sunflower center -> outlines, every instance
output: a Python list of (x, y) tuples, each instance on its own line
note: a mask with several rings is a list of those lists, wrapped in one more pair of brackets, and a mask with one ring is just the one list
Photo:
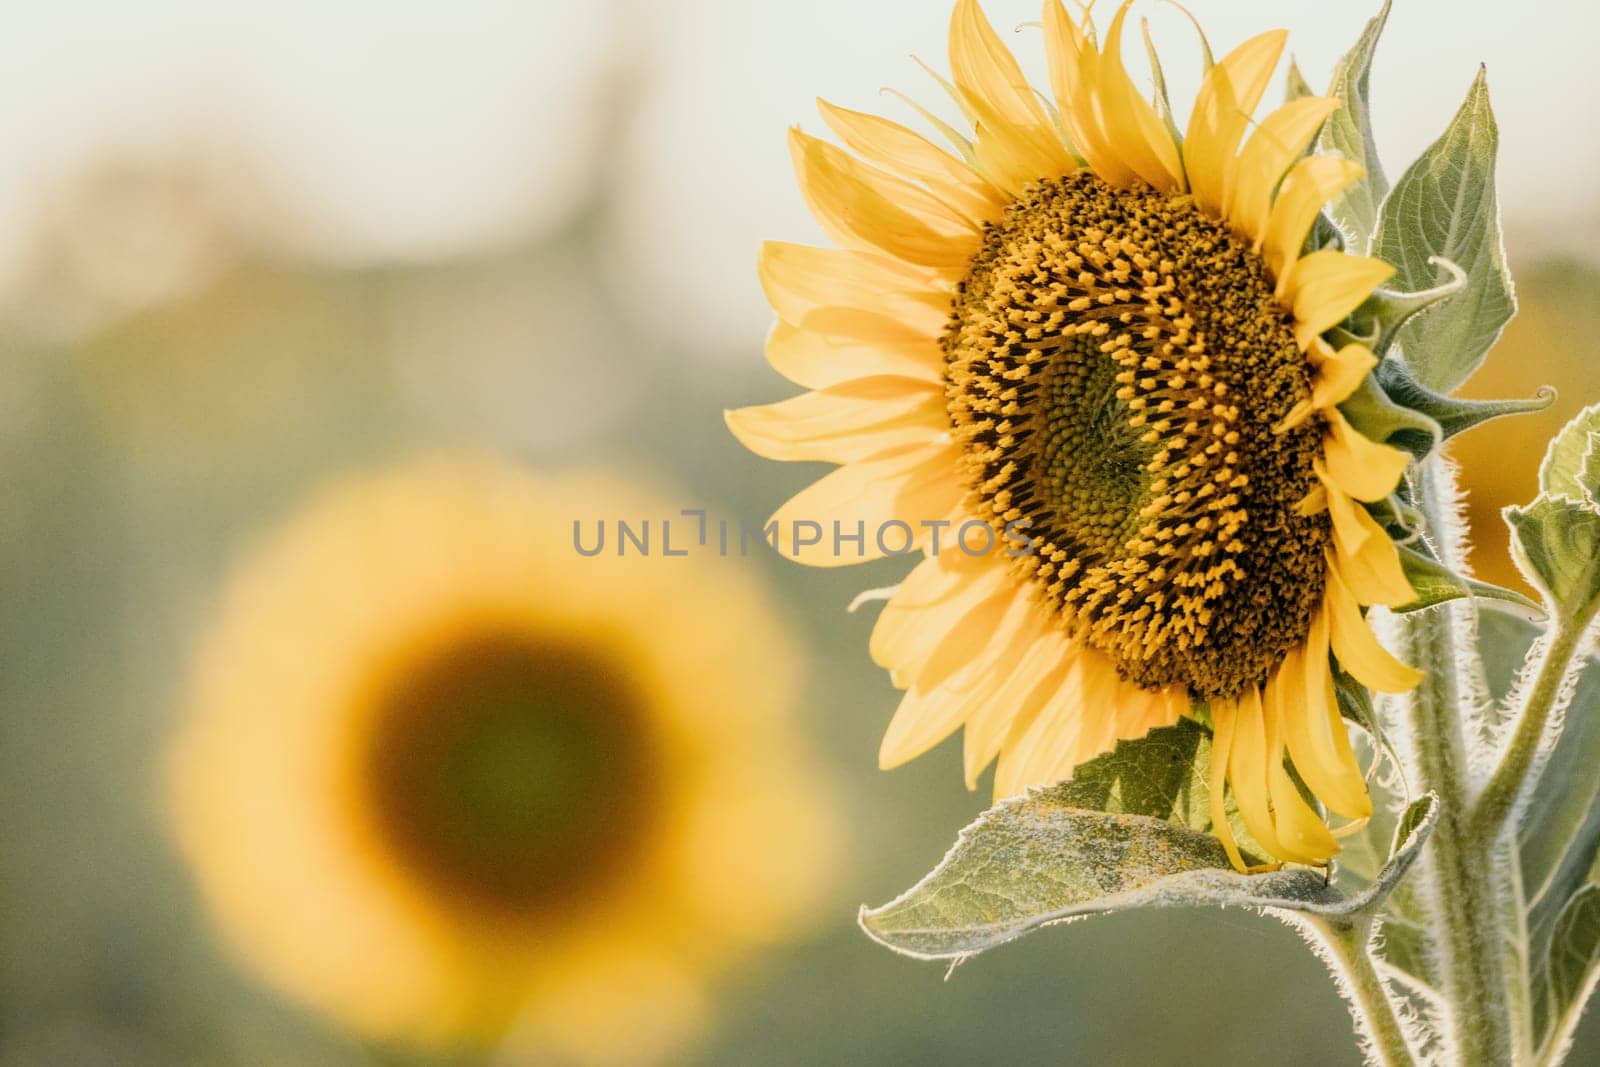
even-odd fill
[(1124, 679), (1148, 688), (1182, 684), (1201, 696), (1232, 695), (1263, 682), (1287, 650), (1304, 639), (1323, 587), (1323, 549), (1330, 537), (1325, 513), (1305, 515), (1301, 505), (1317, 484), (1312, 462), (1319, 455), (1322, 426), (1316, 417), (1280, 434), (1273, 428), (1310, 395), (1310, 371), (1263, 262), (1223, 224), (1202, 214), (1191, 200), (1144, 189), (1118, 190), (1082, 172), (1037, 184), (994, 225), (957, 294), (945, 339), (948, 409), (977, 512), (999, 525), (1026, 520), (1036, 548), (1016, 561), (1071, 630), (1110, 658)]
[(401, 862), (453, 903), (505, 915), (540, 916), (566, 908), (620, 871), (646, 822), (651, 767), (640, 699), (616, 668), (587, 649), (539, 640), (523, 634), (490, 632), (461, 639), (426, 656), (392, 681), (380, 698), (363, 765), (380, 833)]

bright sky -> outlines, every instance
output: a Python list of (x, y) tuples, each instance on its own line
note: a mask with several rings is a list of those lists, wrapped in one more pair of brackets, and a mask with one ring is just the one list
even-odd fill
[[(217, 129), (254, 148), (315, 230), (322, 251), (343, 257), (436, 256), (559, 220), (589, 181), (594, 118), (611, 69), (635, 55), (645, 64), (632, 83), (641, 107), (618, 156), (602, 163), (624, 196), (614, 249), (644, 293), (638, 312), (672, 311), (685, 340), (715, 343), (761, 325), (751, 263), (761, 238), (814, 236), (793, 189), (783, 140), (789, 122), (817, 130), (813, 96), (905, 114), (876, 90), (893, 84), (932, 102), (939, 94), (908, 60), (913, 51), (942, 68), (947, 5), (926, 0), (814, 0), (784, 4), (729, 0), (492, 3), (476, 0), (430, 5), (367, 1), (234, 5), (168, 0), (129, 5), (78, 2), (13, 5), (0, 44), (0, 263), (15, 255), (35, 189), (97, 150), (154, 144), (178, 131)], [(1592, 58), (1600, 49), (1600, 22), (1583, 0), (1541, 0), (1534, 18), (1509, 19), (1503, 5), (1445, 0), (1398, 0), (1374, 75), (1378, 132), (1394, 175), (1454, 111), (1479, 62), (1486, 62), (1502, 132), (1501, 199), (1511, 227), (1557, 245), (1596, 233), (1600, 138)], [(1309, 80), (1319, 87), (1376, 4), (1306, 0), (1191, 0), (1219, 53), (1263, 27), (1284, 26)], [(1140, 0), (1168, 57), (1175, 100), (1191, 93), (1197, 54), (1189, 24), (1171, 4)], [(991, 0), (990, 16), (1038, 71), (1038, 31), (1011, 27), (1038, 17), (1037, 3)]]

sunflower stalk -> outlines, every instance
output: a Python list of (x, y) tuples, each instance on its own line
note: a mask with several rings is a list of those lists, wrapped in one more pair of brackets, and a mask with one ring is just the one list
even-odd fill
[(1418, 1036), (1395, 1009), (1395, 1002), (1378, 971), (1373, 950), (1373, 917), (1369, 915), (1356, 920), (1335, 921), (1306, 918), (1297, 924), (1302, 934), (1328, 967), (1340, 994), (1346, 1001), (1370, 1062), (1381, 1067), (1405, 1067), (1418, 1062), (1413, 1048)]
[[(1554, 394), (1505, 401), (1456, 398), (1516, 310), (1494, 192), (1498, 131), (1481, 68), (1442, 135), (1390, 185), (1372, 137), (1368, 75), (1388, 5), (1369, 23), (1321, 98), (1292, 76), (1288, 103), (1242, 138), (1284, 46), (1281, 33), (1260, 34), (1210, 64), (1187, 129), (1179, 136), (1153, 49), (1154, 106), (1123, 66), (1124, 1), (1098, 41), (1090, 14), (1047, 0), (1041, 25), (1055, 98), (1033, 89), (973, 0), (959, 0), (952, 18), (950, 92), (976, 130), (959, 161), (898, 126), (825, 106), (824, 118), (864, 162), (813, 136), (790, 138), (803, 190), (825, 228), (871, 255), (772, 243), (762, 255), (762, 281), (780, 318), (768, 356), (810, 394), (728, 413), (729, 429), (760, 455), (841, 465), (775, 513), (772, 526), (821, 529), (810, 512), (974, 514), (977, 527), (1026, 525), (1028, 564), (1002, 569), (928, 552), (889, 597), (873, 633), (873, 657), (905, 692), (879, 750), (885, 769), (917, 757), (961, 729), (969, 787), (993, 764), (997, 804), (966, 828), (937, 867), (899, 897), (859, 915), (868, 936), (914, 959), (960, 961), (1047, 926), (1129, 909), (1207, 906), (1263, 911), (1294, 926), (1328, 965), (1372, 1063), (1558, 1063), (1600, 971), (1600, 726), (1600, 715), (1564, 715), (1569, 702), (1600, 711), (1600, 672), (1583, 653), (1600, 603), (1600, 406), (1583, 413), (1551, 446), (1534, 503), (1506, 511), (1521, 568), (1540, 600), (1472, 579), (1449, 440), (1488, 421), (1548, 407)], [(841, 361), (896, 317), (937, 342), (872, 351), (867, 370)], [(830, 567), (837, 561), (795, 535), (791, 559)], [(912, 295), (930, 269), (960, 283)], [(1231, 599), (1248, 582), (1265, 610)]]

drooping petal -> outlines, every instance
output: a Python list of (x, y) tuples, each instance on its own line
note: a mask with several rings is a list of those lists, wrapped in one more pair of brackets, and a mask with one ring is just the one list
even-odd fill
[(1299, 259), (1315, 219), (1324, 206), (1363, 174), (1365, 168), (1352, 161), (1331, 156), (1313, 155), (1297, 163), (1286, 176), (1273, 203), (1262, 247), (1262, 255), (1278, 281), (1279, 298), (1286, 292), (1289, 268)]
[(846, 151), (792, 129), (790, 146), (801, 191), (816, 218), (833, 239), (850, 248), (880, 251), (953, 278), (963, 274), (982, 240), (978, 227), (923, 189), (852, 157)]
[(1402, 663), (1378, 642), (1361, 610), (1356, 597), (1342, 578), (1336, 553), (1327, 554), (1327, 573), (1324, 609), (1327, 613), (1333, 654), (1343, 668), (1365, 686), (1378, 692), (1399, 693), (1413, 689), (1424, 676), (1422, 672)]
[(1316, 336), (1342, 321), (1372, 294), (1375, 289), (1394, 274), (1394, 267), (1383, 260), (1372, 257), (1350, 255), (1336, 250), (1321, 250), (1299, 259), (1290, 266), (1284, 301), (1294, 312), (1296, 338), (1302, 350), (1309, 348)]
[(1319, 814), (1308, 805), (1285, 767), (1284, 709), (1263, 703), (1262, 709), (1267, 735), (1269, 794), (1272, 800), (1275, 832), (1284, 851), (1279, 858), (1309, 864), (1323, 864), (1340, 849)]
[(1347, 732), (1333, 700), (1331, 674), (1327, 665), (1328, 647), (1327, 621), (1318, 613), (1304, 645), (1290, 651), (1269, 681), (1268, 699), (1280, 717), (1290, 758), (1312, 792), (1331, 809), (1354, 819), (1370, 813), (1370, 802), (1359, 766), (1350, 747)]
[(1228, 818), (1226, 804), (1226, 783), (1230, 767), (1233, 738), (1237, 728), (1238, 713), (1236, 703), (1226, 700), (1218, 700), (1211, 703), (1211, 714), (1213, 726), (1212, 749), (1208, 780), (1212, 832), (1218, 837), (1235, 869), (1243, 873), (1247, 868), (1239, 849)]
[(1284, 848), (1277, 839), (1271, 807), (1267, 741), (1260, 694), (1255, 689), (1248, 689), (1233, 700), (1215, 700), (1212, 705), (1231, 706), (1235, 723), (1229, 759), (1228, 778), (1233, 790), (1239, 814), (1250, 834), (1273, 856), (1283, 855)]
[(1002, 214), (1008, 198), (967, 163), (940, 148), (921, 135), (884, 117), (850, 110), (819, 100), (818, 106), (824, 120), (850, 148), (866, 159), (926, 185), (934, 195), (975, 222), (991, 221)]
[(852, 379), (877, 375), (893, 375), (930, 383), (940, 383), (943, 379), (943, 353), (936, 338), (914, 338), (894, 340), (859, 339), (848, 336), (831, 336), (800, 328), (779, 320), (769, 333), (765, 348), (767, 361), (777, 372), (796, 384), (813, 389), (825, 388)]
[(857, 379), (778, 402), (725, 412), (725, 420), (734, 436), (752, 452), (776, 460), (844, 463), (864, 459), (910, 445), (931, 443), (948, 430), (943, 391), (938, 385), (901, 377), (879, 376)]

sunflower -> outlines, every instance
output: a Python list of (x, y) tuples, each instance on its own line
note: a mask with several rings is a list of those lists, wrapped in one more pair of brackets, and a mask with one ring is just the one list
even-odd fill
[[(881, 744), (885, 769), (920, 755), (962, 727), (969, 788), (992, 761), (1000, 797), (1064, 779), (1078, 763), (1189, 713), (1211, 722), (1213, 822), (1236, 867), (1246, 866), (1223, 811), (1226, 785), (1254, 841), (1279, 861), (1324, 864), (1339, 848), (1301, 788), (1347, 819), (1367, 818), (1372, 805), (1335, 698), (1334, 664), (1373, 690), (1404, 691), (1420, 678), (1376, 642), (1362, 609), (1414, 600), (1391, 539), (1362, 505), (1387, 499), (1403, 475), (1407, 454), (1364, 438), (1338, 410), (1377, 361), (1368, 347), (1324, 338), (1393, 273), (1382, 260), (1307, 244), (1322, 206), (1362, 174), (1355, 162), (1306, 151), (1339, 100), (1305, 96), (1251, 120), (1284, 49), (1284, 32), (1262, 33), (1207, 68), (1183, 136), (1133, 85), (1122, 58), (1127, 2), (1116, 11), (1100, 43), (1087, 13), (1075, 22), (1058, 0), (1045, 2), (1042, 23), (1054, 106), (1031, 86), (974, 1), (960, 0), (950, 23), (948, 90), (974, 131), (970, 137), (934, 118), (954, 153), (885, 118), (818, 103), (844, 148), (793, 129), (789, 143), (804, 199), (839, 249), (767, 243), (759, 273), (778, 320), (766, 346), (771, 365), (810, 393), (727, 415), (744, 445), (767, 458), (841, 463), (773, 516), (780, 530), (802, 520), (849, 529), (902, 523), (917, 531), (924, 557), (887, 602), (872, 634), (871, 652), (905, 694)], [(935, 538), (975, 522), (1000, 535), (1026, 531), (1026, 550), (957, 551)], [(860, 553), (826, 540), (783, 549), (801, 562), (825, 566), (887, 554), (869, 533)]]
[(792, 644), (758, 588), (729, 561), (576, 555), (571, 540), (573, 520), (594, 521), (597, 507), (627, 515), (668, 513), (649, 493), (600, 478), (544, 480), (491, 460), (439, 460), (334, 488), (260, 548), (231, 583), (223, 614), (201, 649), (190, 711), (170, 761), (170, 806), (179, 841), (219, 922), (244, 958), (284, 991), (374, 1039), (493, 1046), (561, 1062), (638, 1062), (664, 1054), (692, 1034), (705, 1010), (707, 981), (752, 946), (792, 936), (812, 909), (830, 860), (833, 824), (789, 712), (797, 676)]

